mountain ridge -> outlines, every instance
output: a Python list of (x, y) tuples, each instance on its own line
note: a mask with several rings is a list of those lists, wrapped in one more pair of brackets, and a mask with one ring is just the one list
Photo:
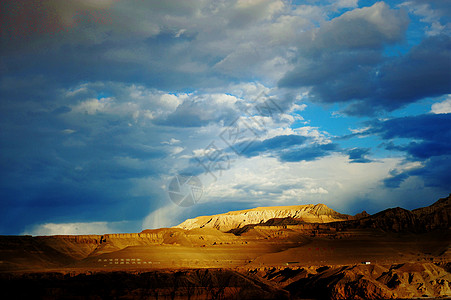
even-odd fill
[(353, 219), (355, 217), (348, 215), (339, 213), (328, 207), (324, 204), (313, 204), (286, 206), (259, 207), (251, 209), (227, 212), (227, 213), (208, 216), (201, 216), (194, 218), (188, 219), (172, 228), (179, 228), (189, 230), (196, 228), (214, 228), (224, 232), (243, 227), (247, 225), (263, 223), (271, 219), (278, 218), (283, 218), (290, 217), (308, 223), (326, 223)]
[(224, 232), (232, 232), (236, 234), (241, 234), (258, 225), (263, 226), (281, 226), (307, 224), (321, 224), (328, 223), (330, 227), (341, 229), (347, 228), (374, 229), (378, 229), (391, 232), (425, 232), (440, 229), (451, 229), (451, 193), (448, 197), (442, 198), (428, 206), (409, 210), (399, 207), (389, 208), (371, 215), (364, 211), (353, 216), (339, 213), (322, 204), (313, 204), (290, 206), (260, 207), (252, 209), (237, 211), (233, 211), (222, 214), (207, 216), (202, 216), (186, 220), (173, 228), (178, 228), (189, 230), (196, 228), (214, 228)]

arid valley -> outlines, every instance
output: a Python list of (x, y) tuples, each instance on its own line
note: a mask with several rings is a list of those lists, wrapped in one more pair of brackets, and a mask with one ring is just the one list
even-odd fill
[(409, 211), (401, 208), (388, 209), (373, 215), (363, 212), (355, 216), (340, 214), (322, 204), (279, 207), (266, 207), (190, 219), (175, 227), (147, 230), (140, 233), (72, 236), (0, 236), (0, 266), (1, 290), (7, 299), (29, 298), (48, 299), (293, 299), (430, 299), (451, 297), (450, 223), (451, 217), (451, 196), (439, 200), (430, 206)]

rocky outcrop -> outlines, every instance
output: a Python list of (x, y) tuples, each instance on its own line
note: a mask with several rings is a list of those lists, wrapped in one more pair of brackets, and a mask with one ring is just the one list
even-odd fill
[(451, 194), (447, 197), (439, 200), (433, 204), (427, 207), (420, 208), (412, 210), (412, 213), (421, 221), (422, 225), (426, 227), (427, 230), (442, 229), (451, 229)]
[(421, 229), (416, 217), (411, 211), (398, 207), (396, 208), (388, 209), (378, 213), (369, 217), (363, 218), (359, 220), (354, 222), (349, 223), (354, 224), (356, 228), (363, 228), (380, 229), (386, 231), (398, 232), (403, 231), (417, 231)]
[[(388, 270), (380, 266), (358, 266), (342, 271), (343, 276), (340, 280), (333, 284), (330, 293), (331, 299), (389, 299), (431, 297), (442, 297), (451, 296), (451, 290), (448, 288), (451, 280), (451, 274), (439, 267), (431, 263), (421, 264), (405, 264), (393, 266)], [(375, 271), (376, 267), (380, 270)]]
[(415, 209), (411, 211), (398, 207), (385, 210), (373, 215), (357, 220), (333, 224), (329, 225), (342, 229), (356, 228), (367, 229), (376, 229), (393, 232), (408, 232), (419, 233), (437, 230), (447, 230), (451, 229), (451, 195), (446, 198), (441, 199), (427, 207)]
[(362, 212), (355, 215), (354, 214), (354, 219), (358, 220), (359, 219), (365, 218), (370, 216), (370, 214), (368, 214), (365, 210), (363, 211)]
[(230, 231), (232, 229), (241, 228), (250, 224), (258, 224), (266, 222), (271, 219), (278, 218), (291, 218), (295, 219), (299, 222), (316, 223), (325, 223), (348, 220), (353, 218), (351, 216), (338, 213), (323, 204), (310, 205), (269, 207), (262, 207), (246, 210), (229, 212), (224, 214), (208, 216), (203, 216), (187, 220), (175, 227), (188, 230), (196, 228), (214, 228), (224, 232)]

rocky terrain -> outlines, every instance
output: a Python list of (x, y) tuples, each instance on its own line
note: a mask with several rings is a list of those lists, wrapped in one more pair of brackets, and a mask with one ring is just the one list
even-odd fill
[(70, 273), (64, 272), (51, 272), (35, 274), (17, 274), (10, 275), (0, 274), (0, 289), (5, 299), (291, 299), (288, 291), (265, 283), (251, 276), (233, 270), (221, 269), (185, 269), (183, 270), (164, 270), (141, 272), (74, 272)]
[(416, 299), (448, 299), (451, 295), (450, 283), (451, 275), (445, 268), (432, 263), (406, 263), (390, 265), (358, 265), (291, 267), (271, 267), (224, 269), (175, 269), (119, 271), (58, 271), (35, 273), (0, 273), (0, 288), (2, 295), (8, 299)]
[(392, 208), (373, 215), (363, 212), (355, 216), (343, 215), (321, 204), (284, 207), (259, 208), (191, 219), (173, 228), (146, 230), (140, 233), (68, 236), (0, 236), (0, 289), (7, 298), (66, 299), (104, 298), (127, 299), (256, 299), (375, 299), (450, 298), (451, 238), (450, 222), (451, 216), (451, 195), (429, 206), (410, 211), (400, 208)]
[(419, 298), (440, 297), (445, 298), (451, 296), (450, 282), (451, 274), (441, 267), (431, 263), (406, 263), (391, 265), (375, 265), (325, 266), (320, 267), (314, 266), (299, 268), (272, 268), (248, 270), (246, 274), (252, 274), (259, 278), (264, 278), (280, 288), (289, 291), (291, 296), (296, 299), (380, 299)]

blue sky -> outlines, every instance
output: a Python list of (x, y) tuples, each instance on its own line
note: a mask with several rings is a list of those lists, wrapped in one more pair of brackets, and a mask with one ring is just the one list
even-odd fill
[[(425, 1), (421, 0), (379, 2), (350, 0), (328, 1), (241, 0), (137, 1), (105, 0), (62, 1), (58, 0), (34, 1), (1, 1), (0, 110), (0, 234), (77, 234), (139, 231), (143, 229), (177, 225), (186, 218), (260, 206), (324, 203), (342, 213), (354, 214), (366, 209), (370, 214), (396, 205), (410, 209), (427, 205), (451, 192), (451, 6), (444, 0)], [(203, 186), (203, 194), (196, 205), (180, 208), (168, 197), (168, 185), (176, 174), (197, 175)]]

